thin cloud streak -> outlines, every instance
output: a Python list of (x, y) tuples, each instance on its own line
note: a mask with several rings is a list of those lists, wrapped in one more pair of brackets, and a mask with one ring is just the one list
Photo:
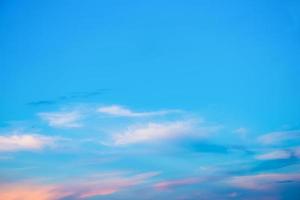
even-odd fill
[(118, 105), (112, 105), (108, 106), (104, 106), (97, 109), (97, 112), (108, 115), (112, 116), (121, 117), (143, 117), (152, 116), (165, 115), (170, 113), (179, 112), (178, 110), (164, 110), (160, 111), (144, 112), (136, 112), (129, 109), (125, 107)]
[(187, 179), (182, 179), (172, 180), (164, 181), (154, 184), (154, 187), (159, 190), (165, 190), (180, 186), (190, 185), (199, 183), (200, 182), (202, 181), (198, 178), (185, 178)]
[(81, 115), (78, 111), (73, 111), (69, 112), (48, 112), (38, 113), (38, 116), (43, 120), (47, 122), (49, 126), (57, 128), (77, 128), (82, 127), (82, 124), (78, 121), (80, 120), (82, 116)]
[(294, 139), (299, 138), (300, 138), (300, 130), (295, 130), (293, 131), (286, 131), (272, 132), (267, 134), (261, 135), (263, 136), (258, 137), (258, 142), (264, 145), (271, 145), (280, 144), (284, 142), (285, 141)]
[(129, 188), (138, 185), (146, 183), (149, 179), (160, 174), (157, 172), (148, 172), (130, 176), (126, 176), (116, 173), (107, 174), (101, 175), (94, 175), (91, 177), (87, 177), (83, 179), (75, 179), (71, 182), (52, 184), (43, 183), (29, 182), (8, 183), (0, 184), (0, 199), (11, 200), (21, 199), (24, 200), (57, 200), (63, 198), (82, 199), (86, 199), (97, 196), (106, 196)]
[(253, 175), (243, 176), (239, 176), (233, 177), (227, 182), (231, 185), (238, 188), (248, 189), (255, 190), (267, 190), (273, 188), (278, 182), (291, 181), (300, 181), (300, 174), (296, 173), (287, 174), (273, 173), (266, 173), (264, 174)]
[[(127, 177), (120, 175), (114, 175), (102, 176), (98, 177), (99, 179), (93, 179), (95, 180), (88, 179), (84, 180), (80, 183), (76, 185), (70, 185), (66, 187), (68, 192), (69, 188), (71, 188), (70, 194), (73, 191), (79, 191), (79, 193), (74, 195), (79, 197), (80, 198), (87, 198), (95, 196), (102, 196), (109, 195), (124, 189), (145, 183), (147, 180), (160, 174), (157, 172), (149, 172), (147, 173), (143, 173), (132, 176)], [(97, 178), (97, 175), (93, 177)]]
[(284, 150), (276, 150), (274, 151), (262, 154), (256, 156), (256, 159), (261, 160), (268, 160), (285, 159), (290, 158), (292, 155), (290, 151)]

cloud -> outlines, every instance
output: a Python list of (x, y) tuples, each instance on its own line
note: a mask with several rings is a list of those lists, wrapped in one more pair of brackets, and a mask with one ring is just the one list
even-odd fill
[(154, 184), (154, 187), (159, 190), (164, 190), (169, 189), (175, 187), (189, 185), (195, 184), (200, 182), (200, 179), (198, 178), (186, 178), (184, 179), (180, 179), (174, 180), (164, 181)]
[(139, 126), (132, 126), (123, 132), (120, 133), (113, 136), (114, 144), (117, 145), (123, 145), (137, 143), (142, 143), (151, 141), (155, 141), (165, 139), (170, 139), (190, 134), (193, 131), (194, 127), (194, 123), (191, 121), (173, 121), (175, 122), (159, 123), (149, 123)]
[(79, 121), (81, 118), (82, 117), (80, 113), (76, 111), (72, 111), (70, 112), (47, 112), (39, 113), (38, 116), (40, 116), (42, 120), (46, 121), (49, 125), (50, 126), (58, 128), (78, 128), (82, 126)]
[(0, 152), (3, 151), (12, 151), (31, 150), (39, 150), (44, 148), (53, 144), (56, 138), (35, 134), (13, 134), (11, 135), (0, 136)]
[(261, 160), (268, 160), (285, 159), (290, 158), (292, 155), (290, 151), (284, 150), (277, 150), (267, 153), (261, 154), (256, 156), (256, 159)]
[(160, 173), (154, 172), (150, 172), (146, 173), (143, 173), (131, 176), (125, 176), (117, 173), (113, 173), (101, 175), (95, 175), (81, 179), (74, 179), (70, 182), (52, 184), (31, 182), (4, 183), (0, 184), (0, 199), (11, 200), (16, 200), (20, 199), (25, 200), (56, 200), (64, 198), (79, 199), (88, 199), (92, 197), (99, 196), (103, 196), (110, 195), (121, 190), (134, 186), (145, 183), (149, 179), (153, 177), (158, 175)]
[(126, 176), (119, 174), (97, 175), (92, 175), (94, 176), (84, 180), (79, 180), (79, 183), (75, 184), (66, 185), (65, 188), (66, 192), (71, 193), (75, 196), (79, 197), (80, 198), (89, 198), (95, 196), (101, 196), (110, 195), (121, 190), (134, 186), (145, 183), (147, 180), (159, 174), (158, 172), (146, 172), (148, 173), (143, 173), (132, 176)]
[(248, 131), (249, 130), (243, 127), (241, 127), (236, 129), (235, 128), (234, 133), (238, 134), (241, 138), (245, 138), (247, 135)]
[(102, 188), (98, 189), (97, 188), (93, 189), (89, 189), (81, 194), (79, 196), (80, 199), (83, 199), (95, 196), (103, 196), (110, 195), (118, 191), (118, 190), (113, 187), (111, 188), (106, 188), (100, 189)]
[(295, 148), (281, 149), (273, 150), (273, 151), (266, 153), (260, 154), (256, 156), (256, 159), (261, 160), (268, 160), (285, 159), (293, 159), (300, 158), (300, 147), (293, 147)]
[(178, 112), (178, 110), (166, 110), (150, 112), (135, 112), (129, 109), (119, 105), (112, 105), (110, 106), (104, 106), (97, 109), (98, 112), (108, 115), (120, 117), (141, 117), (152, 116), (169, 114), (171, 112)]
[(57, 188), (57, 186), (51, 185), (45, 185), (33, 183), (29, 183), (27, 182), (25, 183), (4, 184), (0, 184), (0, 199), (11, 200), (23, 199), (24, 200), (53, 200), (62, 198), (68, 194), (64, 193)]
[(264, 145), (270, 145), (279, 144), (287, 140), (296, 139), (296, 138), (300, 138), (300, 130), (296, 130), (292, 131), (289, 131), (273, 132), (260, 136), (258, 139), (259, 142)]
[(246, 189), (259, 190), (266, 190), (276, 186), (276, 183), (289, 181), (290, 182), (296, 181), (300, 181), (300, 174), (296, 173), (286, 174), (275, 173), (271, 173), (269, 174), (263, 174), (244, 176), (237, 176), (232, 178), (227, 182), (231, 185), (235, 187)]

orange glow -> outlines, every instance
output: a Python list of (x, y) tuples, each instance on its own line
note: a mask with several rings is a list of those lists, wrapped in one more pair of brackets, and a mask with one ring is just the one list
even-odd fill
[(42, 185), (29, 184), (23, 183), (25, 184), (11, 185), (4, 185), (6, 186), (1, 185), (0, 190), (0, 199), (11, 200), (54, 200), (62, 197), (66, 195), (64, 194), (59, 192), (55, 186), (50, 185), (46, 185), (42, 186)]

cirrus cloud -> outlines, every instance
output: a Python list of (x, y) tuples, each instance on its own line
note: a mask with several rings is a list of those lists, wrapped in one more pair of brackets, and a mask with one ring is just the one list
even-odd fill
[(190, 121), (174, 121), (176, 122), (159, 123), (155, 123), (151, 122), (143, 125), (135, 126), (131, 126), (127, 128), (128, 129), (124, 131), (113, 136), (114, 144), (117, 145), (124, 145), (128, 144), (141, 143), (158, 140), (175, 138), (181, 136), (190, 134), (193, 131), (194, 123)]
[(82, 117), (80, 113), (76, 111), (72, 111), (70, 112), (46, 112), (38, 113), (38, 116), (42, 118), (41, 119), (47, 122), (49, 126), (59, 128), (78, 128), (82, 126), (82, 125), (79, 121), (81, 118)]
[(263, 173), (263, 174), (241, 176), (237, 176), (233, 177), (227, 182), (232, 185), (239, 188), (257, 190), (264, 190), (269, 189), (277, 185), (275, 184), (277, 183), (289, 181), (300, 181), (300, 174), (298, 173), (282, 174), (284, 173)]
[(296, 130), (292, 131), (285, 131), (273, 132), (262, 135), (263, 136), (258, 137), (258, 140), (261, 144), (266, 145), (272, 145), (279, 144), (285, 141), (300, 138), (300, 130)]
[(256, 158), (259, 160), (271, 160), (282, 159), (286, 159), (291, 157), (291, 152), (286, 150), (274, 150), (274, 151), (262, 154), (257, 155)]
[(159, 182), (155, 184), (154, 185), (155, 188), (159, 190), (164, 190), (176, 187), (188, 185), (196, 184), (200, 182), (201, 180), (198, 178), (187, 178), (183, 179), (171, 180)]
[(109, 106), (103, 106), (97, 109), (98, 112), (101, 113), (108, 115), (120, 117), (141, 117), (152, 116), (163, 115), (168, 114), (174, 112), (178, 112), (178, 110), (163, 110), (159, 111), (143, 112), (136, 112), (129, 109), (125, 107), (118, 105), (111, 105)]
[(56, 200), (65, 198), (78, 199), (89, 199), (93, 197), (100, 196), (106, 196), (129, 188), (135, 186), (146, 183), (149, 179), (160, 174), (157, 172), (147, 172), (129, 176), (119, 173), (95, 174), (91, 177), (79, 178), (71, 181), (73, 182), (51, 183), (45, 183), (30, 181), (23, 181), (12, 183), (0, 183), (0, 199), (11, 200)]

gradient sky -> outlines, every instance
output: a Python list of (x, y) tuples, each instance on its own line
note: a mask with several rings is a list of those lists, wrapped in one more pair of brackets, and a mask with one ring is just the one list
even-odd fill
[(34, 1), (0, 0), (0, 200), (66, 200), (79, 199), (138, 200), (167, 199), (190, 200), (249, 199), (296, 200), (300, 195), (300, 3), (296, 0), (265, 0), (241, 1), (203, 0), (171, 1), (157, 0), (145, 1), (117, 0), (108, 1), (86, 0), (68, 0)]

